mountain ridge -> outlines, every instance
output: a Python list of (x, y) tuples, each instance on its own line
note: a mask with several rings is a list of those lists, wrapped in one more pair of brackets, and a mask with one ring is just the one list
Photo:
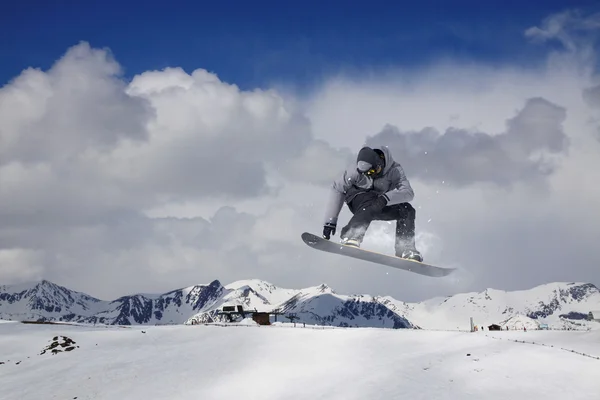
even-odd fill
[(594, 284), (583, 282), (554, 282), (539, 285), (529, 289), (506, 291), (488, 288), (482, 291), (435, 297), (421, 302), (408, 303), (389, 296), (374, 296), (367, 294), (339, 294), (325, 283), (301, 289), (280, 288), (269, 282), (258, 279), (239, 280), (224, 285), (217, 279), (209, 283), (178, 288), (164, 293), (140, 293), (122, 296), (113, 300), (102, 300), (43, 279), (39, 281), (22, 284), (0, 286), (0, 319), (17, 320), (55, 321), (125, 325), (140, 324), (193, 324), (225, 321), (217, 312), (224, 305), (241, 305), (246, 309), (297, 315), (299, 322), (310, 324), (341, 326), (425, 329), (469, 329), (470, 317), (480, 326), (505, 321), (516, 315), (521, 315), (535, 321), (528, 324), (546, 324), (556, 329), (585, 329), (599, 325), (585, 320), (588, 312), (600, 308), (600, 290)]

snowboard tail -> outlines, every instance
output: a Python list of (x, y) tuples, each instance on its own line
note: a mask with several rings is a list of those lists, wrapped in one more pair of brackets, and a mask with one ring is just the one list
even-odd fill
[(301, 235), (303, 241), (310, 247), (319, 250), (330, 253), (337, 254), (354, 258), (411, 272), (430, 277), (443, 277), (448, 275), (453, 272), (456, 268), (446, 268), (435, 266), (414, 260), (405, 259), (355, 247), (353, 246), (348, 246), (328, 240), (319, 236), (306, 232)]

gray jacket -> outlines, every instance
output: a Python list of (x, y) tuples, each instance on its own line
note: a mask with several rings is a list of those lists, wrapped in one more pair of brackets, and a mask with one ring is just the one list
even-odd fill
[(348, 167), (341, 177), (335, 180), (330, 188), (329, 197), (327, 202), (324, 222), (337, 224), (338, 217), (344, 202), (348, 203), (358, 194), (366, 191), (373, 190), (379, 193), (385, 193), (388, 199), (387, 205), (391, 205), (413, 201), (414, 193), (401, 165), (394, 160), (387, 146), (378, 148), (384, 153), (386, 163), (383, 171), (381, 175), (375, 179), (369, 177), (358, 172), (355, 164)]

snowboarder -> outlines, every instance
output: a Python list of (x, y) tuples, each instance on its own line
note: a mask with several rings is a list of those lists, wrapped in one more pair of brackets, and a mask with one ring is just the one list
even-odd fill
[(348, 224), (341, 229), (340, 235), (342, 244), (359, 247), (371, 222), (376, 220), (385, 221), (396, 221), (395, 240), (395, 256), (423, 262), (422, 256), (415, 246), (415, 226), (416, 210), (409, 202), (413, 200), (414, 193), (401, 165), (394, 160), (387, 146), (372, 148), (365, 146), (358, 153), (356, 164), (350, 167), (337, 179), (332, 184), (327, 206), (323, 231), (323, 238), (328, 239), (336, 233), (338, 216), (345, 202), (353, 215)]

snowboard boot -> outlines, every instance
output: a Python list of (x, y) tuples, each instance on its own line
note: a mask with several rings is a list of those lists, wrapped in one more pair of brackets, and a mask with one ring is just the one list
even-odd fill
[(407, 249), (398, 254), (395, 255), (401, 258), (412, 260), (420, 262), (424, 261), (423, 260), (423, 258), (421, 254), (418, 250), (414, 249)]
[(360, 246), (364, 237), (366, 230), (368, 226), (352, 226), (349, 224), (342, 228), (340, 235), (341, 239), (340, 244), (360, 248)]
[(360, 242), (358, 239), (348, 238), (342, 238), (340, 242), (343, 245), (355, 247), (360, 248)]
[(401, 258), (406, 259), (422, 262), (423, 258), (420, 252), (416, 248), (414, 237), (401, 237), (397, 236), (396, 239), (395, 248), (396, 256)]

